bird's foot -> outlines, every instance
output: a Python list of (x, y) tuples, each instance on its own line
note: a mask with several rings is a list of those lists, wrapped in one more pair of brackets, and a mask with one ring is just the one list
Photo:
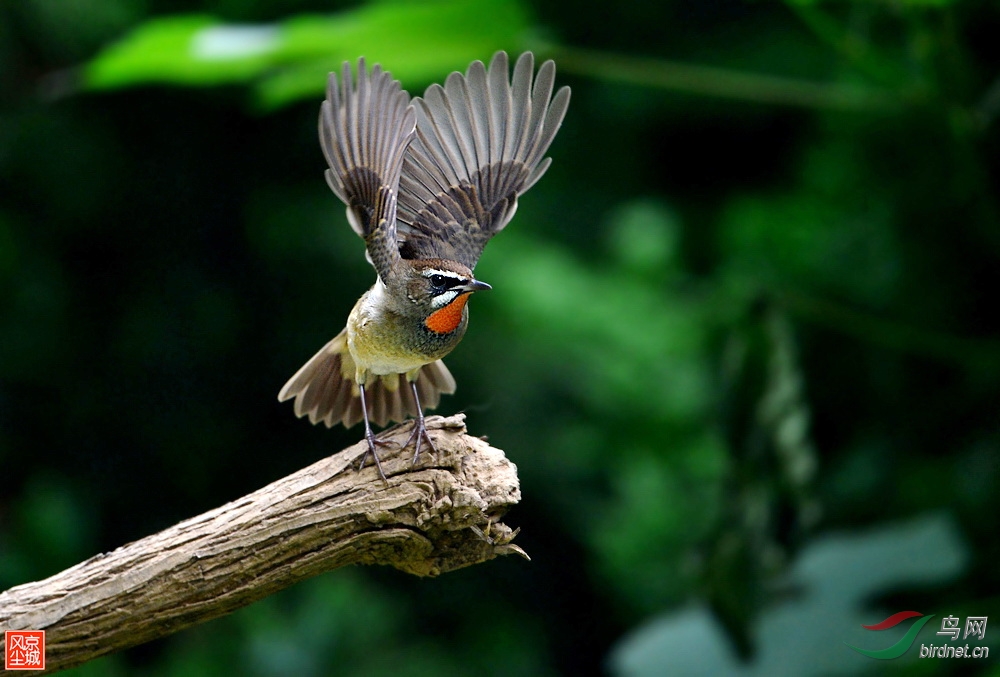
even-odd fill
[(422, 442), (425, 441), (437, 460), (439, 457), (438, 449), (430, 437), (426, 427), (423, 415), (414, 420), (414, 426), (412, 431), (403, 448), (414, 445), (414, 454), (411, 463), (411, 468), (415, 466), (418, 460), (421, 449)]
[(358, 469), (359, 473), (363, 468), (368, 456), (371, 455), (374, 460), (374, 464), (381, 479), (387, 483), (387, 479), (383, 471), (377, 451), (377, 446), (391, 446), (396, 444), (390, 441), (385, 441), (377, 439), (371, 429), (367, 428), (365, 435), (368, 445), (368, 449), (362, 457), (359, 463)]

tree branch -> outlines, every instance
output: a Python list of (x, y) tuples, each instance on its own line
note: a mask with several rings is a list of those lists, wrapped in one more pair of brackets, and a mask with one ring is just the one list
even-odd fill
[[(109, 553), (99, 555), (44, 580), (17, 586), (0, 594), (0, 630), (17, 629), (46, 630), (47, 672), (70, 667), (109, 653), (146, 642), (230, 612), (312, 576), (349, 564), (386, 564), (420, 576), (433, 576), (509, 553), (526, 554), (510, 541), (516, 533), (496, 521), (521, 498), (515, 466), (498, 450), (466, 433), (463, 415), (427, 418), (427, 427), (441, 455), (436, 461), (428, 455), (411, 471), (409, 453), (382, 453), (388, 483), (381, 481), (370, 463), (360, 474), (355, 468), (366, 447), (364, 441), (239, 499)], [(405, 424), (384, 432), (379, 438), (402, 445), (412, 426)]]
[(601, 51), (552, 45), (542, 45), (540, 51), (557, 61), (562, 71), (608, 80), (689, 93), (770, 104), (834, 110), (897, 110), (919, 98), (919, 92), (897, 91), (851, 83), (811, 81), (788, 77), (746, 72), (719, 67), (689, 64), (666, 60), (607, 53)]

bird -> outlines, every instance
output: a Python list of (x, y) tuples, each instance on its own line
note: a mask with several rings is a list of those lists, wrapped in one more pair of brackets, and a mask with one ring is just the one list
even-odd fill
[(279, 391), (278, 401), (294, 400), (294, 413), (316, 424), (352, 426), (363, 420), (368, 448), (358, 464), (361, 470), (370, 454), (380, 477), (385, 480), (372, 427), (414, 418), (413, 430), (402, 448), (415, 447), (411, 467), (417, 463), (423, 442), (436, 454), (436, 447), (428, 434), (423, 411), (438, 407), (441, 395), (455, 393), (456, 381), (442, 361), (458, 344), (467, 330), (469, 296), (492, 286), (475, 278), (473, 270), (488, 241), (512, 220), (520, 197), (547, 171), (552, 158), (544, 157), (564, 119), (571, 93), (566, 85), (554, 93), (555, 62), (546, 60), (535, 73), (533, 53), (519, 55), (511, 73), (507, 52), (497, 51), (487, 67), (480, 61), (471, 62), (464, 75), (456, 71), (411, 100), (398, 81), (377, 63), (369, 73), (364, 58), (358, 59), (356, 79), (349, 62), (343, 62), (340, 77), (330, 72), (319, 118), (319, 140), (328, 165), (325, 175), (329, 188), (346, 206), (348, 224), (365, 241), (366, 257), (377, 273), (375, 284), (358, 299), (341, 331), (301, 367)]

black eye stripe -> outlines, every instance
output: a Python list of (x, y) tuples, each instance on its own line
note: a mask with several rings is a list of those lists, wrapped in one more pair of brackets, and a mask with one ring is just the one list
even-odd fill
[(449, 276), (435, 273), (430, 275), (428, 279), (429, 279), (433, 287), (443, 289), (448, 289), (462, 283), (462, 280)]

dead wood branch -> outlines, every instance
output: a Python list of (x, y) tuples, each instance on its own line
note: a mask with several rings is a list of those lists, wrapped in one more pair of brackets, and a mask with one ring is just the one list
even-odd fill
[[(525, 554), (510, 542), (513, 532), (497, 520), (521, 498), (515, 468), (501, 451), (466, 433), (463, 415), (427, 418), (428, 429), (441, 454), (437, 462), (426, 453), (416, 468), (410, 470), (410, 453), (383, 448), (382, 457), (389, 484), (379, 479), (371, 463), (359, 474), (355, 466), (366, 448), (362, 442), (230, 503), (145, 538), (97, 556), (42, 581), (23, 584), (0, 594), (0, 629), (46, 630), (47, 671), (58, 670), (161, 637), (225, 614), (310, 577), (348, 564), (386, 564), (420, 576), (431, 576), (511, 553)], [(403, 444), (411, 430), (409, 423), (385, 432), (380, 438)]]

